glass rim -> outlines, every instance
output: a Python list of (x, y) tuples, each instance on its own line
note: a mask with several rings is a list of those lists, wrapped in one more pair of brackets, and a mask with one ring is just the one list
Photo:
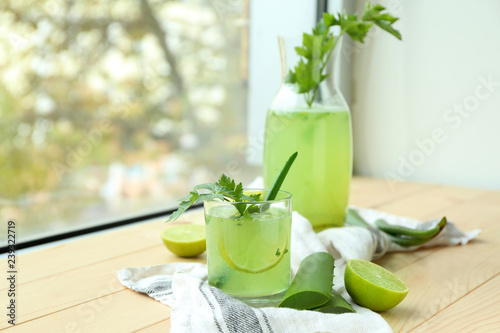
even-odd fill
[[(279, 190), (278, 193), (285, 193), (286, 197), (279, 199), (268, 200), (252, 201), (223, 201), (215, 199), (204, 201), (204, 203), (211, 203), (213, 202), (227, 204), (260, 204), (271, 203), (280, 202), (293, 199), (292, 198), (292, 194), (289, 192), (283, 190)], [(264, 191), (268, 192), (272, 190), (270, 189), (258, 188), (244, 188), (243, 191)]]

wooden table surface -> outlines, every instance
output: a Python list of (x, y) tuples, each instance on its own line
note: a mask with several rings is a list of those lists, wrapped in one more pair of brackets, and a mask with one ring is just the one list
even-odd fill
[[(353, 181), (351, 192), (351, 204), (424, 220), (446, 216), (463, 230), (482, 229), (483, 233), (474, 241), (465, 246), (441, 247), (408, 253), (389, 254), (377, 262), (402, 278), (410, 286), (410, 293), (398, 307), (381, 314), (396, 332), (500, 332), (500, 192), (409, 182), (391, 184), (384, 180), (357, 177)], [(5, 308), (8, 303), (5, 276), (1, 277), (2, 318), (0, 329), (9, 332), (168, 332), (170, 327), (170, 308), (146, 296), (125, 288), (118, 281), (116, 271), (125, 267), (138, 267), (182, 261), (206, 263), (206, 255), (191, 260), (178, 258), (165, 249), (158, 234), (167, 226), (161, 220), (119, 229), (18, 256), (17, 325), (8, 325)], [(199, 209), (187, 218), (199, 224), (203, 218)], [(1, 260), (0, 267), (7, 267), (6, 260)]]

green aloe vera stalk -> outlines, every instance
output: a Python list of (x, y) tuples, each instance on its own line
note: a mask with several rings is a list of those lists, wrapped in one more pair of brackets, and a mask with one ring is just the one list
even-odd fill
[(332, 289), (332, 296), (329, 301), (322, 305), (318, 307), (311, 309), (312, 310), (327, 313), (339, 314), (344, 313), (351, 313), (355, 311), (349, 303), (336, 291)]
[[(437, 225), (433, 229), (424, 230), (389, 224), (385, 220), (379, 219), (375, 221), (375, 224), (378, 229), (385, 233), (392, 242), (402, 246), (407, 247), (425, 244), (436, 237), (445, 227), (447, 223), (446, 217), (443, 217)], [(354, 209), (348, 209), (346, 216), (345, 225), (360, 226), (372, 228)]]
[(348, 225), (366, 227), (370, 227), (370, 225), (360, 216), (358, 212), (353, 209), (349, 208), (347, 212), (346, 217), (345, 223)]
[(446, 225), (447, 221), (446, 217), (443, 217), (437, 225), (433, 228), (425, 230), (407, 228), (407, 227), (396, 225), (392, 225), (381, 219), (376, 220), (375, 223), (378, 228), (388, 234), (395, 236), (403, 236), (412, 237), (420, 239), (428, 239), (433, 238), (443, 230)]
[(334, 259), (329, 253), (323, 252), (316, 252), (305, 258), (300, 264), (296, 275), (279, 306), (301, 310), (316, 308), (326, 303), (331, 299), (332, 295)]
[(282, 184), (285, 179), (288, 172), (291, 166), (296, 158), (299, 152), (295, 152), (295, 153), (291, 155), (280, 172), (275, 180), (271, 189), (267, 195), (265, 199), (265, 201), (274, 200), (279, 191)]

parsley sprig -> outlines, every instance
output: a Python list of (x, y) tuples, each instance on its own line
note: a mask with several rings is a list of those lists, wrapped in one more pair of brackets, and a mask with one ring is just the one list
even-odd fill
[[(323, 17), (312, 31), (313, 34), (303, 33), (302, 46), (295, 47), (295, 51), (301, 58), (292, 71), (291, 69), (285, 79), (285, 83), (297, 84), (299, 93), (304, 94), (306, 102), (310, 108), (315, 99), (320, 83), (326, 79), (329, 74), (325, 74), (324, 71), (335, 48), (342, 35), (346, 33), (355, 41), (364, 43), (364, 39), (370, 29), (374, 24), (401, 40), (402, 38), (400, 32), (391, 26), (399, 19), (387, 13), (382, 12), (386, 9), (381, 5), (372, 6), (368, 1), (360, 20), (356, 14), (336, 14), (324, 13)], [(330, 30), (332, 26), (340, 26), (340, 33), (335, 37)]]
[[(180, 200), (179, 208), (170, 216), (166, 222), (173, 221), (177, 219), (190, 207), (195, 204), (203, 201), (220, 200), (220, 201), (235, 202), (234, 206), (236, 207), (241, 216), (246, 216), (258, 211), (257, 205), (247, 204), (253, 202), (261, 201), (261, 195), (258, 193), (249, 195), (245, 195), (242, 183), (237, 184), (234, 180), (224, 174), (221, 177), (216, 183), (207, 183), (198, 185), (185, 197)], [(274, 200), (286, 176), (298, 153), (294, 152), (287, 161), (275, 181), (272, 188), (266, 197), (264, 201)], [(269, 206), (263, 205), (266, 210)], [(201, 194), (199, 190), (203, 191)]]

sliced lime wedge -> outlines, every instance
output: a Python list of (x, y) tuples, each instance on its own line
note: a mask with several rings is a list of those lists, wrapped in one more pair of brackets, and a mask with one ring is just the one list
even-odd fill
[(280, 228), (280, 222), (274, 219), (256, 214), (255, 217), (246, 217), (232, 221), (227, 221), (217, 238), (217, 248), (222, 259), (226, 262), (228, 266), (237, 271), (246, 273), (255, 274), (261, 273), (269, 270), (279, 264), (288, 251), (288, 242), (289, 234)]
[(350, 259), (347, 263), (344, 279), (345, 285), (347, 291), (354, 301), (360, 305), (375, 311), (386, 311), (398, 305), (405, 297), (409, 290), (408, 286), (398, 277), (386, 269), (369, 261), (358, 259)]
[(172, 226), (165, 229), (161, 234), (163, 242), (168, 249), (175, 254), (181, 257), (193, 257), (202, 254), (206, 250), (205, 227), (204, 225), (185, 224)]
[(269, 251), (267, 255), (253, 253), (243, 247), (237, 247), (230, 249), (228, 249), (223, 241), (219, 241), (218, 245), (218, 249), (221, 257), (229, 266), (235, 270), (246, 273), (255, 274), (266, 272), (279, 264), (287, 252), (288, 251), (286, 242), (281, 248), (276, 248), (276, 252)]

